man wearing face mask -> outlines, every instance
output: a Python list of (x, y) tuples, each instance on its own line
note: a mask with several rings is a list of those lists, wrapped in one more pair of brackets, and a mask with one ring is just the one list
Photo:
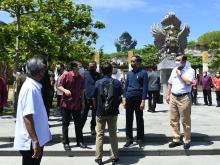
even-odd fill
[(215, 90), (216, 96), (217, 106), (215, 107), (220, 107), (220, 76), (219, 72), (216, 72), (216, 74), (214, 78), (213, 77), (213, 82)]
[(88, 69), (89, 70), (84, 72), (85, 87), (84, 100), (84, 105), (85, 105), (83, 110), (82, 119), (82, 130), (85, 124), (87, 119), (88, 113), (91, 107), (92, 113), (92, 118), (90, 124), (91, 122), (90, 130), (91, 128), (91, 135), (95, 135), (96, 132), (95, 131), (96, 122), (95, 118), (96, 114), (96, 110), (93, 104), (93, 102), (92, 100), (95, 88), (95, 82), (101, 78), (100, 74), (96, 71), (97, 67), (96, 62), (94, 61), (90, 61), (89, 64)]
[(124, 79), (123, 74), (118, 70), (118, 66), (114, 61), (112, 64), (113, 69), (112, 72), (112, 78), (119, 80), (122, 84), (124, 83)]
[(195, 71), (188, 65), (186, 65), (187, 61), (187, 57), (183, 55), (176, 57), (176, 66), (172, 71), (171, 75), (168, 81), (168, 89), (166, 99), (167, 103), (170, 104), (170, 125), (172, 129), (173, 136), (173, 140), (169, 145), (170, 149), (171, 148), (181, 145), (180, 138), (180, 119), (181, 119), (183, 127), (184, 134), (183, 141), (184, 145), (184, 149), (189, 149), (190, 147), (191, 135), (191, 107), (192, 105), (191, 94), (192, 83), (194, 79), (195, 75)]
[(213, 83), (211, 77), (207, 75), (207, 72), (203, 72), (202, 83), (203, 92), (204, 100), (204, 104), (210, 106), (212, 105), (212, 101), (211, 88), (213, 87)]
[(71, 62), (70, 63), (70, 67), (69, 71), (62, 75), (61, 81), (60, 82), (58, 86), (58, 89), (62, 91), (63, 93), (61, 101), (62, 115), (62, 129), (63, 139), (64, 149), (67, 150), (71, 150), (69, 143), (68, 130), (71, 118), (72, 116), (75, 126), (75, 130), (77, 145), (78, 146), (82, 148), (86, 148), (86, 147), (83, 142), (83, 137), (81, 127), (81, 107), (83, 103), (82, 97), (83, 99), (84, 85), (84, 81), (83, 76), (79, 73), (80, 65), (78, 61), (73, 61)]
[(143, 111), (145, 107), (145, 100), (147, 99), (148, 87), (148, 75), (146, 71), (142, 69), (141, 63), (142, 59), (139, 55), (136, 55), (132, 56), (131, 61), (132, 71), (129, 71), (127, 75), (127, 79), (125, 83), (125, 98), (126, 118), (126, 133), (127, 141), (124, 147), (128, 147), (132, 145), (133, 143), (133, 117), (134, 111), (136, 115), (137, 131), (137, 142), (139, 145), (139, 147), (143, 147), (142, 146), (144, 138), (144, 126)]

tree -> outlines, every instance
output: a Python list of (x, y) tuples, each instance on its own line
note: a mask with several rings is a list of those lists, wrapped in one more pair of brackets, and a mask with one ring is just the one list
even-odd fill
[(133, 49), (135, 49), (136, 44), (137, 46), (137, 42), (136, 40), (132, 40), (132, 39), (131, 35), (127, 32), (124, 32), (119, 38), (115, 43), (115, 44), (117, 51), (118, 52), (123, 51), (121, 52), (126, 51)]
[(192, 67), (196, 69), (197, 68), (202, 67), (202, 57), (196, 57), (191, 54), (187, 54), (187, 59), (191, 64)]
[(19, 39), (20, 28), (21, 26), (20, 21), (22, 16), (28, 14), (29, 14), (34, 11), (35, 5), (33, 0), (3, 0), (5, 1), (0, 1), (0, 10), (2, 10), (8, 12), (11, 16), (16, 18), (15, 25), (16, 23), (16, 39), (15, 50), (16, 54), (15, 57), (16, 63), (16, 67), (18, 67), (19, 61), (20, 48)]
[(220, 31), (211, 31), (213, 32), (208, 32), (202, 35), (198, 38), (198, 42), (200, 45), (209, 46), (209, 44), (211, 44), (213, 42), (220, 42)]

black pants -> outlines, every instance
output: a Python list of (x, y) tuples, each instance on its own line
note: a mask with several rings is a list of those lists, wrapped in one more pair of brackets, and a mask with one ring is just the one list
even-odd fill
[(78, 143), (83, 142), (83, 139), (81, 127), (81, 111), (79, 110), (71, 110), (63, 108), (62, 109), (62, 127), (63, 139), (63, 143), (65, 144), (69, 144), (68, 129), (70, 122), (72, 116), (74, 121), (75, 127), (75, 131), (77, 144), (80, 144)]
[(207, 106), (208, 104), (211, 105), (212, 103), (212, 101), (211, 90), (203, 90), (204, 102)]
[(62, 95), (57, 95), (57, 107), (59, 108), (60, 107), (61, 99)]
[(197, 97), (197, 90), (193, 89), (191, 92), (192, 99), (192, 103), (196, 105), (198, 104)]
[(90, 110), (90, 106), (91, 107), (92, 113), (92, 118), (90, 123), (92, 125), (90, 126), (91, 130), (95, 130), (96, 122), (96, 118), (95, 120), (96, 116), (96, 111), (93, 105), (92, 99), (85, 99), (85, 105), (84, 110), (82, 116), (82, 130), (86, 122), (89, 110)]
[(3, 108), (0, 107), (0, 115), (4, 114), (3, 113)]
[(34, 151), (32, 147), (31, 146), (31, 150), (25, 151), (20, 151), (20, 152), (22, 156), (22, 165), (40, 165), (41, 160), (43, 155), (43, 147), (41, 147), (41, 154), (39, 158), (37, 159), (33, 159), (32, 157), (34, 153)]
[(126, 99), (126, 134), (127, 140), (132, 140), (133, 142), (133, 121), (134, 111), (136, 116), (137, 130), (137, 140), (143, 140), (144, 138), (144, 125), (143, 114), (143, 110), (140, 110), (141, 99), (136, 100), (132, 99)]
[(217, 106), (220, 106), (220, 91), (216, 91), (216, 96)]
[(149, 97), (148, 100), (148, 104), (149, 110), (154, 111), (155, 111), (156, 107), (156, 103), (158, 102), (159, 96), (159, 91), (149, 91), (148, 93)]

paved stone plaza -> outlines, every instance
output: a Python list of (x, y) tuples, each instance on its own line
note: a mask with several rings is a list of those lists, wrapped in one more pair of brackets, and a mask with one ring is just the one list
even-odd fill
[[(121, 158), (120, 164), (176, 164), (181, 159), (181, 163), (192, 165), (199, 165), (211, 163), (213, 165), (217, 165), (220, 160), (220, 129), (219, 125), (220, 117), (220, 108), (215, 106), (216, 104), (214, 91), (212, 94), (213, 98), (213, 106), (204, 106), (202, 94), (200, 91), (198, 100), (200, 104), (197, 106), (193, 105), (192, 110), (192, 144), (190, 150), (188, 151), (183, 150), (183, 145), (173, 149), (168, 149), (168, 144), (171, 139), (171, 133), (169, 123), (169, 108), (167, 104), (160, 104), (157, 106), (156, 113), (147, 112), (147, 108), (146, 106), (144, 115), (145, 123), (145, 143), (143, 148), (139, 148), (136, 144), (129, 148), (124, 149), (123, 146), (125, 142), (125, 111), (122, 106), (120, 109), (120, 114), (118, 120), (118, 128), (119, 146)], [(88, 118), (85, 129), (83, 130), (86, 144), (88, 145), (88, 149), (83, 149), (76, 147), (75, 137), (74, 124), (71, 124), (69, 133), (71, 138), (71, 142), (72, 152), (65, 152), (61, 143), (60, 144), (61, 136), (61, 123), (59, 114), (55, 110), (49, 121), (51, 127), (51, 131), (53, 135), (53, 141), (45, 147), (45, 155), (42, 161), (42, 165), (50, 164), (57, 165), (65, 162), (65, 165), (84, 164), (94, 164), (95, 144), (95, 137), (90, 137), (90, 117)], [(19, 157), (19, 153), (12, 148), (15, 122), (15, 118), (8, 116), (2, 116), (0, 120), (1, 127), (0, 132), (0, 165), (13, 165), (21, 162), (21, 157)], [(105, 156), (103, 160), (106, 161), (106, 165), (111, 163), (108, 160), (110, 145), (106, 143), (104, 146)], [(136, 134), (136, 129), (134, 129), (134, 137)], [(107, 143), (109, 138), (104, 138)]]

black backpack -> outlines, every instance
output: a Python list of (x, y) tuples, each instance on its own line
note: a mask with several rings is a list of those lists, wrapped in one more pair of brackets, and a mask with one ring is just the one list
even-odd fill
[(112, 80), (107, 80), (102, 82), (99, 87), (99, 95), (101, 106), (102, 112), (101, 110), (101, 115), (104, 116), (109, 116), (114, 114), (114, 106), (115, 108), (114, 101), (114, 79), (110, 79)]

